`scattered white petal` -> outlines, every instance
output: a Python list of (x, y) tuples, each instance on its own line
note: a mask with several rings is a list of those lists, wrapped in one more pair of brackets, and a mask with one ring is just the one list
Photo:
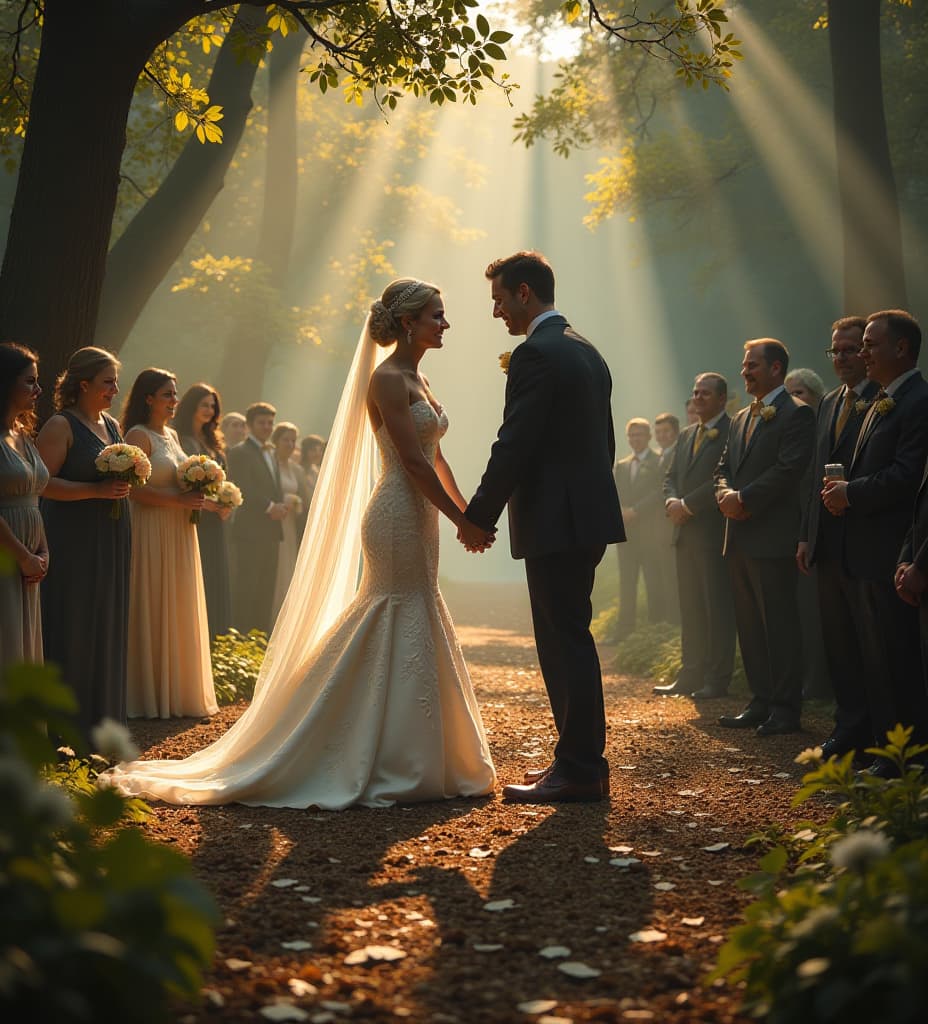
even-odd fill
[(281, 947), (288, 950), (295, 951), (304, 951), (312, 948), (312, 944), (304, 940), (292, 940), (294, 941), (281, 942)]
[(495, 952), (503, 949), (505, 947), (501, 944), (493, 943), (475, 943), (472, 948), (478, 952)]
[(634, 864), (641, 863), (639, 859), (631, 857), (627, 858), (616, 858), (610, 859), (609, 864), (621, 868), (627, 868)]
[(565, 957), (570, 955), (571, 951), (568, 947), (555, 945), (545, 947), (539, 950), (539, 955), (548, 959), (556, 959)]
[(708, 884), (712, 886), (720, 886), (723, 884), (723, 880), (710, 880), (709, 879)]
[(741, 781), (748, 785), (757, 785), (762, 784), (763, 780), (761, 779), (744, 779)]
[(729, 767), (728, 770), (731, 773), (739, 773), (745, 770), (741, 767)]
[(632, 770), (636, 770), (637, 766), (635, 765), (619, 765), (615, 766), (618, 770), (624, 770), (628, 771)]
[(261, 1008), (258, 1012), (260, 1016), (268, 1020), (278, 1022), (304, 1021), (309, 1018), (308, 1012), (291, 1004), (285, 1003), (277, 1003)]
[(775, 778), (785, 779), (789, 779), (792, 777), (790, 772), (778, 772), (774, 774)]
[(318, 903), (322, 901), (322, 897), (305, 896), (301, 896), (300, 899), (304, 902), (314, 904)]
[(727, 842), (720, 842), (715, 844), (710, 845), (703, 848), (705, 852), (710, 852), (714, 853), (722, 851), (731, 845)]
[(304, 893), (310, 891), (310, 886), (304, 885), (298, 885), (292, 890), (296, 893)]
[(640, 851), (641, 856), (652, 857), (656, 857), (661, 855), (661, 851), (657, 850), (650, 850), (646, 851)]
[(801, 830), (792, 836), (793, 839), (806, 842), (811, 841), (817, 838), (817, 832), (807, 828)]
[(693, 797), (701, 795), (705, 791), (702, 789), (698, 789), (696, 790), (682, 790), (677, 792), (677, 795), (683, 797)]
[(558, 969), (569, 976), (580, 979), (584, 979), (597, 977), (602, 973), (597, 969), (593, 968), (582, 962), (570, 961), (558, 965)]
[(676, 888), (675, 884), (670, 882), (662, 881), (654, 884), (654, 888), (660, 891), (670, 891)]
[(621, 854), (626, 854), (632, 852), (634, 848), (633, 846), (626, 845), (608, 846), (609, 851)]
[(252, 966), (252, 962), (235, 958), (230, 958), (225, 961), (226, 968), (232, 971), (242, 971)]
[(483, 909), (492, 912), (499, 912), (516, 907), (516, 902), (512, 899), (501, 899), (503, 900), (492, 901), (484, 904)]
[(241, 824), (237, 827), (240, 829), (244, 829), (245, 830), (250, 829), (253, 827), (253, 823), (243, 823), (245, 824)]
[(302, 997), (315, 995), (319, 992), (316, 986), (300, 978), (291, 978), (288, 982), (288, 987), (293, 995), (297, 997)]
[(690, 917), (682, 918), (682, 924), (691, 927), (699, 927), (706, 921), (704, 916), (688, 918)]
[(353, 951), (345, 957), (344, 963), (348, 965), (362, 965), (372, 963), (387, 962), (399, 960), (405, 958), (407, 954), (402, 950), (393, 946), (383, 946), (371, 945)]
[(520, 1012), (531, 1015), (545, 1013), (553, 1008), (557, 1005), (556, 1000), (543, 1000), (539, 999), (518, 1003), (517, 1008)]
[(629, 939), (634, 942), (647, 943), (661, 942), (667, 939), (667, 934), (655, 929), (645, 929), (629, 934)]
[(221, 993), (215, 989), (206, 988), (201, 991), (201, 993), (208, 1003), (218, 1008), (223, 1008), (225, 1005), (225, 999)]
[(271, 885), (277, 888), (286, 888), (297, 885), (299, 884), (299, 880), (291, 878), (284, 878), (280, 879), (271, 880)]
[(600, 862), (600, 858), (593, 856), (584, 856), (584, 863), (595, 864)]
[(472, 858), (479, 859), (490, 857), (493, 852), (489, 847), (482, 846), (472, 848), (467, 855)]

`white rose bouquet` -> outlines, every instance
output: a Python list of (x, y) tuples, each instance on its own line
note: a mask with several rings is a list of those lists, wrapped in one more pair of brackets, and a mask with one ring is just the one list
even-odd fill
[[(139, 447), (124, 443), (117, 443), (105, 446), (95, 460), (95, 466), (98, 472), (127, 482), (132, 486), (141, 486), (146, 484), (151, 474), (151, 464), (145, 452)], [(121, 499), (114, 499), (111, 505), (110, 518), (119, 519), (122, 513)]]
[(236, 484), (229, 480), (225, 480), (217, 489), (214, 496), (214, 500), (222, 507), (233, 509), (240, 507), (243, 502), (242, 494), (240, 489)]
[[(197, 491), (208, 497), (213, 498), (218, 488), (225, 480), (225, 473), (221, 466), (214, 460), (205, 455), (200, 454), (188, 457), (177, 468), (177, 478), (179, 486), (182, 492)], [(190, 522), (195, 524), (200, 521), (200, 509), (192, 509), (190, 516)]]

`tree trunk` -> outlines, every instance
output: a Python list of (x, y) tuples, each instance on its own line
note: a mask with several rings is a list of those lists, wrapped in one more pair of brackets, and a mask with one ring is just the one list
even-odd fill
[(5, 336), (34, 347), (43, 359), (43, 376), (47, 383), (61, 370), (70, 354), (93, 338), (118, 187), (127, 118), (136, 81), (152, 49), (193, 16), (202, 5), (194, 0), (151, 3), (147, 0), (97, 0), (92, 4), (61, 0), (46, 0), (40, 55), (34, 83), (29, 120), (0, 278), (0, 320)]
[(906, 293), (900, 213), (890, 154), (883, 98), (880, 49), (880, 0), (829, 0), (828, 9), (836, 136), (838, 184), (843, 230), (844, 279), (844, 313), (866, 314), (887, 307), (905, 307)]
[(263, 8), (241, 6), (217, 56), (208, 88), (210, 103), (223, 106), (223, 142), (202, 144), (191, 136), (175, 164), (151, 198), (141, 207), (109, 253), (94, 343), (118, 353), (145, 306), (190, 239), (224, 185), (225, 175), (241, 140), (252, 104), (251, 91), (258, 64), (240, 56), (236, 48), (267, 20)]
[[(305, 35), (300, 31), (276, 42), (269, 61), (267, 154), (263, 211), (256, 251), (256, 262), (267, 269), (269, 281), (279, 292), (283, 304), (292, 250), (297, 201), (297, 119), (296, 92)], [(249, 403), (260, 399), (268, 356), (278, 340), (269, 330), (258, 337), (240, 330), (234, 332), (228, 343), (218, 378), (226, 409), (245, 408)]]

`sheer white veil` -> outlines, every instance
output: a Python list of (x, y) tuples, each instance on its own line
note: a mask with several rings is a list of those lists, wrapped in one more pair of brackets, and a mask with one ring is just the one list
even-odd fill
[(362, 520), (377, 475), (377, 450), (367, 411), (367, 395), (372, 372), (388, 353), (371, 339), (369, 313), (365, 320), (326, 447), (292, 580), (271, 635), (266, 656), (258, 680), (250, 712), (257, 712), (269, 698), (280, 699), (287, 687), (303, 683), (307, 662), (318, 643), (355, 596), (359, 580)]

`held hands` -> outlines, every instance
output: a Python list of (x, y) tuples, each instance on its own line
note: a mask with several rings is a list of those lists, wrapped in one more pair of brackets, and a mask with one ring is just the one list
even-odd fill
[(204, 509), (217, 514), (221, 521), (225, 521), (229, 519), (232, 512), (232, 508), (226, 505), (222, 505), (211, 499), (206, 499), (204, 505)]
[(830, 478), (824, 478), (824, 485), (821, 496), (825, 508), (833, 515), (838, 516), (843, 515), (845, 510), (849, 507), (849, 501), (847, 497), (847, 481)]
[(267, 512), (268, 517), (275, 521), (281, 521), (285, 519), (289, 512), (288, 506), (284, 503), (272, 503)]
[(729, 488), (722, 491), (717, 495), (717, 500), (718, 506), (722, 514), (727, 518), (734, 520), (746, 520), (751, 517), (741, 501), (737, 492)]
[(206, 500), (202, 492), (198, 491), (190, 491), (188, 492), (181, 492), (177, 497), (177, 503), (180, 507), (193, 510), (203, 510)]
[(668, 500), (665, 505), (665, 514), (675, 525), (679, 526), (684, 524), (688, 519), (692, 517), (693, 513), (688, 510), (681, 499), (674, 498)]
[(116, 479), (105, 479), (96, 485), (99, 497), (103, 499), (119, 499), (127, 497), (130, 491), (130, 485), (127, 481)]
[(27, 553), (17, 561), (25, 584), (37, 584), (46, 576), (48, 569), (48, 551), (41, 550), (34, 553)]
[(457, 538), (470, 553), (482, 553), (491, 547), (495, 540), (495, 533), (486, 531), (463, 516), (458, 525)]
[(917, 607), (920, 603), (921, 598), (928, 586), (928, 575), (921, 570), (912, 563), (902, 563), (897, 567), (894, 579), (894, 583), (898, 597), (907, 603)]

